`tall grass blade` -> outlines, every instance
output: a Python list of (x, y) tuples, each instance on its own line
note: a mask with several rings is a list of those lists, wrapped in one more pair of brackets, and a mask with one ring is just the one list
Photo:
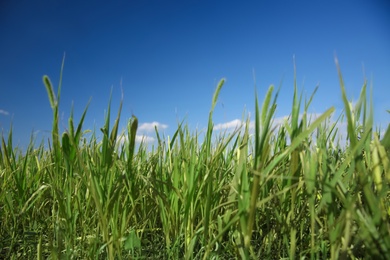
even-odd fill
[[(261, 172), (265, 165), (268, 158), (269, 152), (269, 143), (268, 143), (271, 133), (271, 121), (274, 115), (276, 108), (276, 99), (277, 95), (275, 95), (275, 99), (270, 107), (270, 102), (274, 88), (272, 84), (266, 93), (261, 113), (259, 110), (257, 94), (255, 98), (256, 113), (255, 128), (255, 150), (254, 167), (257, 171)], [(252, 235), (255, 217), (257, 200), (258, 200), (259, 191), (259, 187), (261, 176), (259, 175), (254, 175), (251, 190), (251, 195), (250, 204), (248, 210), (248, 232), (244, 236), (244, 244), (247, 251), (250, 247), (250, 239)]]
[(205, 169), (206, 176), (205, 181), (205, 204), (203, 224), (204, 226), (204, 244), (209, 238), (209, 229), (211, 209), (212, 200), (213, 200), (214, 177), (212, 165), (210, 165), (212, 134), (213, 128), (213, 124), (212, 117), (217, 100), (221, 89), (225, 81), (224, 79), (221, 79), (217, 86), (217, 87), (214, 93), (212, 101), (212, 105), (209, 113), (208, 126), (206, 135), (205, 140), (205, 150), (202, 151), (205, 153), (204, 162), (206, 166)]

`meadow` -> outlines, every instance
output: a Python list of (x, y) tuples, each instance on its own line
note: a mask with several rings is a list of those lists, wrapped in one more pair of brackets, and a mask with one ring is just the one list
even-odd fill
[[(316, 92), (304, 101), (294, 81), (291, 115), (279, 125), (273, 124), (279, 91), (270, 86), (261, 104), (255, 92), (254, 125), (249, 117), (243, 118), (245, 123), (234, 131), (215, 134), (213, 130), (213, 112), (225, 80), (220, 81), (212, 98), (207, 128), (204, 132), (192, 131), (185, 122), (179, 123), (173, 137), (165, 137), (156, 129), (157, 144), (151, 150), (143, 143), (136, 145), (137, 117), (128, 119), (126, 132), (119, 132), (122, 102), (114, 120), (110, 118), (111, 98), (108, 105), (104, 126), (100, 130), (101, 139), (94, 131), (87, 136), (83, 123), (88, 110), (87, 106), (78, 122), (74, 122), (73, 110), (69, 118), (67, 130), (59, 131), (60, 82), (56, 94), (48, 77), (42, 77), (53, 113), (51, 138), (47, 145), (36, 145), (33, 139), (26, 151), (13, 147), (12, 130), (1, 136), (0, 159), (0, 258), (9, 259), (390, 259), (390, 163), (390, 126), (382, 133), (374, 127), (372, 100), (367, 94), (367, 82), (363, 83), (359, 100), (352, 105), (347, 96), (338, 62), (340, 97), (344, 104), (344, 109), (335, 121), (330, 120), (336, 110), (332, 107), (316, 118), (310, 118), (308, 110)], [(339, 138), (340, 123), (347, 124), (346, 145), (342, 145)]]

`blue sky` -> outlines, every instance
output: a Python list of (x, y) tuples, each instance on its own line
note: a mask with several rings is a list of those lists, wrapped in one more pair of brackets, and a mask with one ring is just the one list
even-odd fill
[(364, 80), (364, 72), (369, 82), (373, 82), (375, 118), (377, 123), (387, 126), (390, 117), (386, 110), (390, 108), (390, 5), (388, 1), (213, 1), (151, 1), (146, 0), (126, 1), (71, 1), (5, 1), (0, 2), (0, 127), (6, 135), (12, 121), (15, 145), (25, 146), (34, 130), (38, 142), (50, 135), (52, 112), (42, 80), (44, 74), (49, 75), (53, 84), (57, 87), (62, 59), (66, 52), (61, 95), (61, 130), (65, 129), (73, 101), (77, 122), (87, 102), (92, 98), (85, 122), (85, 128), (99, 128), (103, 125), (110, 92), (112, 88), (112, 116), (116, 116), (122, 89), (124, 96), (121, 126), (124, 126), (133, 113), (139, 118), (140, 133), (154, 137), (154, 133), (147, 130), (156, 121), (162, 132), (169, 136), (176, 130), (178, 122), (185, 119), (192, 131), (206, 126), (213, 93), (219, 80), (224, 77), (226, 81), (215, 111), (214, 124), (222, 124), (241, 119), (244, 111), (254, 112), (254, 70), (257, 89), (261, 101), (270, 84), (282, 85), (277, 111), (278, 118), (290, 114), (293, 89), (294, 57), (297, 69), (298, 88), (309, 96), (319, 83), (319, 89), (309, 111), (319, 114), (334, 105), (339, 113), (342, 108), (341, 96), (334, 59), (335, 53), (339, 59), (349, 97), (356, 101)]

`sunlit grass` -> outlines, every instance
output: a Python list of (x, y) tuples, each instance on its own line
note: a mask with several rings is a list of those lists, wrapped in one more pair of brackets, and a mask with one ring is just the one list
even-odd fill
[[(285, 258), (336, 259), (340, 258), (363, 259), (390, 259), (390, 210), (389, 195), (390, 173), (390, 126), (381, 136), (374, 131), (372, 101), (367, 95), (365, 81), (358, 101), (353, 107), (348, 100), (337, 60), (344, 111), (336, 123), (330, 122), (334, 107), (315, 118), (308, 118), (309, 107), (315, 95), (303, 101), (295, 82), (291, 115), (277, 127), (273, 124), (279, 91), (270, 86), (261, 104), (255, 94), (254, 128), (249, 117), (241, 127), (232, 132), (214, 134), (213, 111), (225, 81), (219, 81), (212, 100), (206, 133), (194, 132), (183, 122), (179, 124), (172, 137), (162, 137), (156, 128), (157, 145), (151, 151), (142, 142), (137, 148), (135, 143), (138, 121), (135, 115), (128, 120), (126, 132), (121, 137), (118, 131), (122, 102), (112, 128), (110, 124), (110, 99), (100, 142), (96, 137), (98, 133), (86, 136), (82, 128), (88, 105), (85, 109), (78, 124), (74, 125), (73, 110), (70, 115), (68, 128), (60, 135), (58, 124), (60, 85), (56, 95), (48, 76), (43, 78), (53, 113), (52, 137), (46, 149), (43, 144), (36, 146), (33, 139), (24, 154), (12, 144), (12, 127), (7, 136), (1, 136), (0, 158), (0, 259), (118, 259), (141, 258), (164, 259), (278, 259)], [(348, 146), (338, 143), (338, 124), (345, 118), (347, 124)]]

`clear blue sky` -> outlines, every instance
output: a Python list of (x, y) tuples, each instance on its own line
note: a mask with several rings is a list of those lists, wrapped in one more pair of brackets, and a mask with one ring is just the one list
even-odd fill
[(177, 122), (184, 118), (192, 130), (201, 129), (206, 126), (213, 92), (217, 83), (223, 77), (227, 78), (214, 114), (215, 125), (241, 119), (244, 110), (254, 112), (254, 70), (260, 101), (270, 84), (278, 85), (283, 81), (278, 104), (277, 117), (290, 114), (293, 86), (293, 58), (295, 54), (298, 88), (309, 96), (318, 83), (319, 89), (311, 107), (311, 112), (320, 113), (334, 105), (339, 113), (342, 108), (341, 96), (334, 59), (336, 53), (340, 62), (349, 97), (357, 100), (364, 78), (362, 66), (368, 79), (374, 83), (374, 103), (376, 122), (386, 126), (390, 120), (385, 110), (390, 108), (390, 1), (219, 1), (150, 1), (146, 0), (124, 1), (74, 1), (15, 1), (5, 0), (0, 2), (0, 128), (7, 134), (12, 120), (14, 131), (14, 143), (23, 146), (27, 143), (32, 132), (36, 130), (38, 142), (50, 135), (52, 112), (42, 80), (44, 74), (48, 75), (57, 87), (63, 54), (66, 54), (61, 100), (61, 129), (67, 126), (67, 120), (73, 102), (77, 122), (89, 99), (92, 98), (84, 128), (100, 128), (103, 124), (110, 92), (113, 87), (112, 116), (116, 116), (121, 94), (121, 80), (124, 94), (124, 103), (120, 125), (124, 126), (133, 113), (139, 118), (140, 133), (155, 137), (153, 132), (147, 132), (147, 123), (158, 122), (161, 131), (170, 136), (177, 127)]

